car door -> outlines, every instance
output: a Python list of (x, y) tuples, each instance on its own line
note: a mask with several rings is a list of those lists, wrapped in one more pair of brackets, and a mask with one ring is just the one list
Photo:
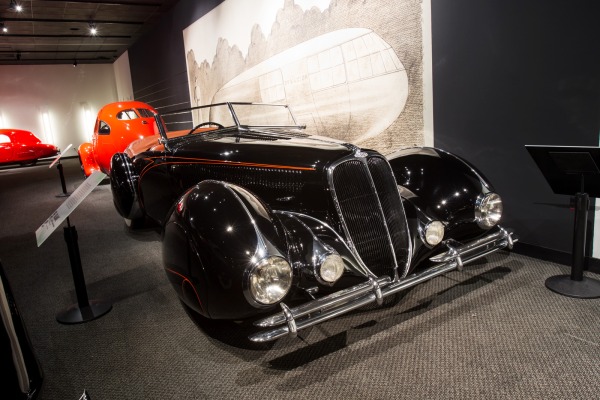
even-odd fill
[(13, 144), (11, 140), (10, 136), (4, 134), (0, 134), (0, 163), (9, 162), (13, 161), (14, 155), (14, 151)]

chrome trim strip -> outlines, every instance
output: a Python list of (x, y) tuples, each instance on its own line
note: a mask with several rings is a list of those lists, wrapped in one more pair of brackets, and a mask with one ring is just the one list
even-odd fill
[[(243, 274), (242, 285), (243, 293), (248, 303), (257, 308), (262, 308), (272, 306), (272, 304), (263, 304), (259, 302), (252, 296), (250, 288), (250, 280), (251, 272), (256, 269), (262, 260), (268, 257), (277, 256), (282, 258), (289, 263), (288, 255), (281, 252), (281, 251), (266, 241), (264, 236), (258, 227), (256, 223), (253, 223), (254, 230), (258, 241), (257, 246), (253, 254), (248, 261), (248, 265), (245, 269)], [(237, 200), (242, 207), (247, 216), (250, 221), (254, 221), (252, 214), (249, 210), (244, 202), (236, 191), (231, 188), (232, 184), (223, 181), (213, 180), (206, 180), (202, 182), (211, 182), (220, 185), (230, 192)], [(287, 289), (289, 293), (291, 287)]]
[[(352, 252), (355, 256), (362, 264), (366, 266), (364, 262), (358, 252), (350, 235), (346, 222), (341, 209), (339, 203), (336, 191), (333, 182), (333, 173), (334, 169), (342, 163), (356, 158), (353, 156), (348, 156), (334, 163), (327, 168), (327, 178), (330, 190), (331, 190), (334, 204), (337, 213), (340, 218), (341, 225), (345, 235), (347, 239), (343, 239), (348, 245)], [(369, 269), (369, 274), (373, 276), (373, 274)]]
[(431, 256), (430, 261), (435, 262), (447, 262), (456, 258), (457, 258), (457, 253), (459, 257), (476, 251), (489, 245), (490, 240), (504, 239), (507, 240), (506, 247), (512, 250), (512, 245), (516, 240), (510, 236), (513, 234), (502, 228), (498, 231), (489, 235), (462, 246), (460, 243), (453, 241), (446, 241), (445, 244), (449, 251), (432, 257)]
[(297, 335), (297, 329), (295, 321), (292, 314), (290, 310), (284, 303), (280, 303), (281, 308), (286, 320), (288, 332), (291, 337), (296, 337)]
[[(369, 156), (378, 158), (386, 163), (391, 172), (395, 182), (397, 182), (387, 159), (373, 152), (366, 152), (361, 150), (357, 147), (354, 147), (354, 154), (343, 158), (330, 165), (327, 169), (327, 178), (336, 210), (341, 222), (343, 231), (347, 238), (347, 242), (353, 253), (364, 263), (357, 250), (354, 244), (341, 209), (333, 181), (333, 173), (336, 168), (342, 164), (349, 161), (356, 160), (362, 163), (368, 172), (369, 182), (373, 193), (377, 194), (377, 207), (383, 219), (383, 223), (394, 262), (395, 279), (399, 278), (398, 272), (399, 266), (389, 228), (386, 220), (384, 211), (371, 173), (369, 167), (367, 159)], [(407, 261), (403, 269), (402, 277), (406, 276), (410, 267), (412, 256), (412, 239), (409, 233), (407, 237), (408, 252)], [(405, 229), (409, 232), (405, 211), (403, 210)], [(401, 202), (401, 207), (403, 207), (402, 202), (402, 198), (396, 184), (396, 189)]]
[[(375, 288), (371, 281), (337, 292), (325, 297), (306, 303), (294, 308), (288, 309), (289, 313), (279, 313), (256, 322), (255, 325), (263, 327), (277, 327), (269, 330), (256, 333), (248, 338), (254, 342), (265, 342), (274, 340), (291, 334), (295, 335), (297, 331), (315, 325), (371, 303), (376, 302), (380, 291), (382, 298), (394, 294), (451, 271), (456, 270), (459, 266), (471, 262), (509, 246), (518, 240), (512, 233), (500, 227), (500, 230), (469, 244), (454, 248), (455, 257), (450, 259), (443, 258), (447, 261), (406, 278), (391, 282), (388, 277), (378, 279)], [(290, 318), (294, 320), (295, 332), (289, 330)], [(482, 250), (475, 254), (474, 250)], [(306, 318), (298, 319), (305, 316)]]
[[(291, 310), (295, 319), (314, 313), (322, 311), (326, 309), (342, 305), (358, 297), (368, 293), (374, 288), (371, 280), (361, 284), (345, 289), (303, 304), (292, 309)], [(267, 327), (276, 326), (285, 323), (286, 319), (283, 313), (278, 313), (266, 318), (254, 322), (254, 326)], [(379, 286), (387, 285), (392, 281), (388, 276), (376, 280)]]
[[(344, 238), (340, 236), (338, 232), (332, 228), (329, 224), (312, 216), (302, 213), (289, 211), (273, 210), (273, 214), (282, 214), (287, 215), (294, 218), (298, 220), (306, 226), (308, 226), (301, 219), (308, 219), (316, 222), (322, 225), (328, 229), (332, 233), (333, 233), (340, 242), (341, 245), (347, 248), (350, 253), (355, 256), (358, 265), (354, 264), (351, 264), (366, 276), (374, 276), (364, 263), (360, 257)], [(309, 226), (308, 229), (312, 232)]]

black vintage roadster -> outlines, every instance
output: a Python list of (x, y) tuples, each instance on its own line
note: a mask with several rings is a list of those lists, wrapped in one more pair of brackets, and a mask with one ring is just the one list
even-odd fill
[(159, 134), (132, 143), (124, 153), (114, 154), (111, 167), (111, 185), (116, 208), (131, 226), (148, 219), (162, 228), (164, 266), (169, 280), (185, 304), (203, 316), (212, 319), (251, 320), (260, 328), (249, 339), (258, 342), (271, 341), (369, 304), (382, 304), (385, 298), (424, 281), (458, 268), (469, 262), (503, 248), (513, 248), (513, 234), (498, 225), (502, 212), (502, 200), (483, 176), (473, 166), (453, 154), (434, 148), (408, 148), (384, 157), (381, 153), (323, 137), (307, 135), (286, 106), (242, 103), (222, 103), (198, 108), (204, 121), (189, 131), (167, 133), (162, 118), (155, 116)]

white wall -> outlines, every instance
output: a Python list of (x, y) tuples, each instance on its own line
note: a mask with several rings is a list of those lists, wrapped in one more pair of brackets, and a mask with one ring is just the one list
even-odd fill
[[(117, 88), (113, 64), (81, 64), (76, 67), (69, 65), (34, 65), (0, 66), (0, 120), (1, 128), (14, 128), (32, 131), (46, 143), (52, 143), (63, 149), (72, 144), (75, 149), (83, 142), (89, 140), (93, 131), (93, 127), (98, 110), (104, 105), (117, 100)], [(73, 156), (75, 152), (69, 151), (65, 156)], [(87, 109), (87, 118), (83, 115)]]
[(118, 101), (123, 101), (134, 100), (130, 68), (128, 53), (127, 51), (115, 61), (113, 65), (117, 89)]

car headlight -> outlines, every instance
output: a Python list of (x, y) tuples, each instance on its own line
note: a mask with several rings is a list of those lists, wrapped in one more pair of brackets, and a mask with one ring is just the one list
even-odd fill
[(482, 196), (477, 200), (475, 210), (475, 219), (479, 227), (486, 229), (492, 228), (494, 226), (498, 223), (501, 217), (503, 209), (502, 200), (498, 194), (491, 192)]
[(337, 281), (342, 275), (344, 271), (344, 263), (342, 258), (337, 254), (330, 254), (325, 257), (320, 266), (319, 270), (319, 274), (322, 280), (328, 283), (333, 283)]
[(286, 295), (290, 288), (292, 283), (292, 270), (290, 264), (283, 258), (276, 256), (271, 256), (260, 261), (252, 270), (249, 276), (249, 286), (252, 297), (259, 303), (268, 305), (273, 304), (279, 301)]
[(432, 221), (427, 224), (423, 230), (423, 238), (428, 245), (434, 246), (440, 243), (443, 239), (445, 231), (445, 228), (443, 223), (439, 221)]

